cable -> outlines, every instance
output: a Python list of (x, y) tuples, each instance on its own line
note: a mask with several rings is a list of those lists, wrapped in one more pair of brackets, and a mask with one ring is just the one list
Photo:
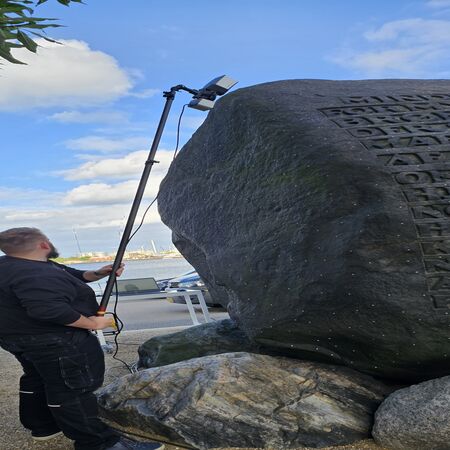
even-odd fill
[[(131, 373), (135, 373), (137, 370), (137, 362), (131, 364), (131, 366), (121, 359), (116, 356), (119, 350), (118, 338), (122, 330), (124, 325), (117, 313), (117, 309), (119, 297), (118, 290), (117, 279), (114, 283), (115, 287), (115, 299), (113, 311), (112, 313), (106, 313), (108, 314), (112, 314), (116, 324), (117, 330), (114, 334), (114, 340), (115, 350), (112, 356), (113, 359), (118, 361), (122, 363), (127, 369)], [(177, 128), (176, 146), (173, 157), (172, 162), (175, 160), (178, 150), (180, 139), (180, 128), (181, 122), (185, 109), (188, 104), (183, 105), (178, 121)], [(158, 193), (151, 203), (148, 206), (145, 210), (140, 223), (134, 232), (132, 233), (127, 242), (127, 245), (143, 225), (146, 216), (151, 206), (155, 203), (159, 195), (159, 191)]]
[(182, 108), (178, 121), (177, 130), (177, 135), (176, 146), (174, 155), (173, 160), (175, 159), (178, 151), (180, 134), (180, 126), (183, 114), (184, 114), (185, 107), (189, 105), (188, 104), (184, 104)]
[(116, 324), (118, 330), (114, 334), (114, 340), (115, 350), (112, 356), (113, 359), (122, 363), (127, 369), (130, 373), (134, 373), (133, 369), (126, 362), (121, 359), (117, 357), (117, 355), (119, 348), (118, 338), (122, 330), (124, 325), (117, 313), (118, 300), (119, 298), (117, 280), (115, 280), (115, 299), (113, 311), (112, 313), (106, 313), (108, 314), (112, 314)]
[[(183, 105), (178, 121), (177, 128), (176, 146), (173, 157), (172, 162), (174, 161), (177, 155), (180, 139), (180, 128), (181, 122), (185, 109), (188, 104)], [(144, 212), (140, 223), (136, 230), (132, 233), (127, 242), (127, 245), (143, 225), (146, 216), (150, 208), (155, 202), (158, 198), (159, 194), (159, 191), (158, 193), (151, 203), (148, 206)]]
[(143, 215), (140, 223), (136, 230), (132, 233), (127, 242), (127, 245), (142, 226), (147, 213), (152, 205), (154, 204), (158, 197), (159, 193), (157, 195), (149, 205), (146, 209)]

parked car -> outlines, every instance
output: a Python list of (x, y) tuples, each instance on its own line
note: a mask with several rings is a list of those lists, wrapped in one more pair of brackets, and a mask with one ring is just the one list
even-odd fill
[(197, 277), (200, 278), (195, 270), (188, 272), (180, 276), (163, 279), (157, 280), (157, 283), (160, 289), (160, 290), (164, 290), (169, 287), (169, 283), (172, 281), (175, 281), (179, 279), (179, 278), (186, 277), (191, 275), (196, 274)]
[[(173, 292), (180, 292), (191, 289), (201, 290), (205, 299), (207, 306), (218, 306), (212, 299), (210, 294), (205, 284), (196, 271), (190, 271), (180, 276), (168, 279), (158, 280), (157, 282), (161, 289), (168, 293)], [(168, 301), (175, 303), (185, 303), (184, 297), (172, 297), (168, 296)], [(197, 296), (191, 296), (192, 303), (199, 303)]]

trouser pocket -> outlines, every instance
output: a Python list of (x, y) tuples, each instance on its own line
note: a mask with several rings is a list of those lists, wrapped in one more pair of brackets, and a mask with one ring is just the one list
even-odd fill
[(79, 353), (68, 356), (59, 356), (59, 364), (62, 378), (66, 386), (71, 389), (82, 390), (88, 390), (94, 386), (94, 378), (90, 369), (87, 355), (83, 353)]

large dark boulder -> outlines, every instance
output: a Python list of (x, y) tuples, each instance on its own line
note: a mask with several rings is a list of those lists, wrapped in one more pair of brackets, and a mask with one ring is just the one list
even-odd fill
[(391, 80), (343, 81), (292, 80), (265, 84), (239, 90), (224, 97), (180, 153), (162, 184), (158, 202), (162, 219), (173, 231), (173, 242), (205, 280), (215, 300), (227, 305), (230, 315), (254, 342), (275, 349), (281, 354), (342, 364), (379, 376), (409, 380), (436, 378), (450, 373), (449, 339), (450, 267), (450, 81)]
[(282, 449), (305, 447), (318, 448), (355, 442), (369, 437), (373, 422), (373, 415), (379, 404), (392, 390), (371, 377), (344, 367), (300, 361), (292, 359), (245, 353), (227, 353), (222, 355), (207, 356), (157, 368), (148, 369), (117, 380), (97, 393), (102, 416), (109, 420), (113, 425), (130, 434), (180, 445), (203, 449), (239, 447)]

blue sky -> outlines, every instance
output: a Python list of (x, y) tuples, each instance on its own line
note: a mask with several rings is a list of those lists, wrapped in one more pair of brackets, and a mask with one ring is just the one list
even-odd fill
[[(28, 62), (27, 66), (3, 65), (0, 74), (1, 166), (0, 191), (0, 230), (17, 226), (37, 226), (49, 235), (64, 256), (77, 254), (74, 230), (84, 251), (112, 251), (116, 248), (163, 105), (162, 91), (180, 83), (196, 88), (218, 75), (227, 74), (238, 80), (237, 88), (274, 80), (302, 78), (340, 79), (390, 78), (450, 78), (450, 0), (393, 1), (377, 0), (230, 0), (226, 2), (195, 0), (189, 2), (170, 0), (86, 0), (86, 4), (66, 8), (51, 0), (38, 9), (41, 16), (58, 18), (66, 27), (50, 31), (63, 45), (43, 43), (37, 56), (18, 50), (16, 56)], [(178, 94), (157, 155), (161, 163), (152, 174), (143, 204), (151, 202), (170, 163), (175, 143), (177, 115), (189, 96)], [(157, 211), (154, 207), (147, 217), (145, 226), (132, 242), (130, 248), (149, 247), (152, 238), (160, 249), (171, 247), (170, 232), (160, 221)], [(186, 142), (205, 117), (205, 113), (187, 109), (182, 125), (181, 141)]]

